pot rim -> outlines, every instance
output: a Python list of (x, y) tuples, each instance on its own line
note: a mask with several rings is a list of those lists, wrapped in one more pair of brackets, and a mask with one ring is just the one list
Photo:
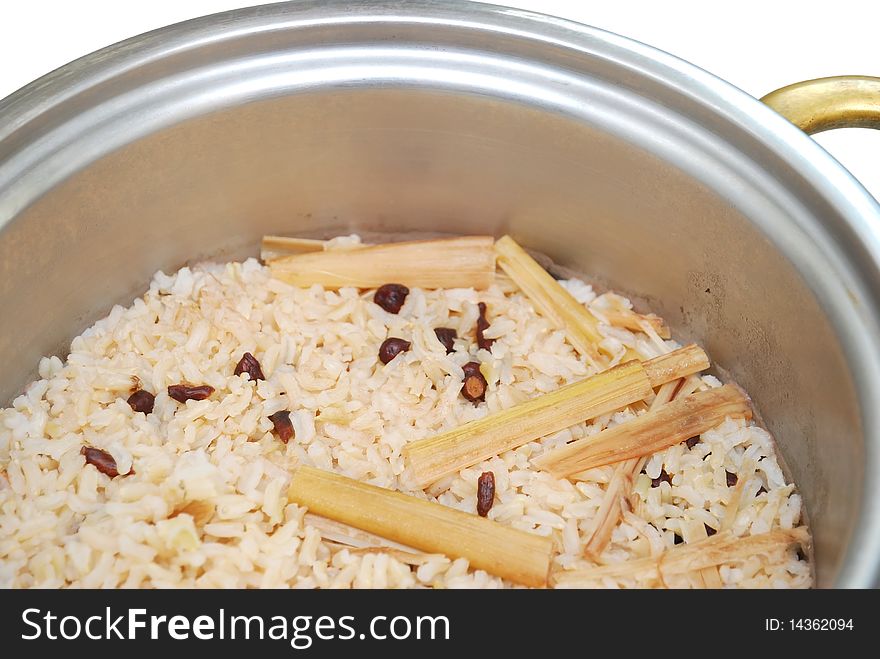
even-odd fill
[[(76, 111), (77, 98), (88, 90), (178, 52), (242, 36), (314, 22), (415, 22), (465, 26), (497, 34), (552, 43), (582, 54), (614, 58), (639, 73), (675, 86), (680, 92), (745, 130), (782, 160), (843, 219), (844, 225), (831, 226), (830, 233), (847, 236), (862, 252), (851, 261), (835, 263), (836, 271), (845, 273), (855, 313), (843, 313), (842, 307), (825, 309), (840, 336), (860, 396), (865, 445), (865, 470), (862, 505), (836, 584), (842, 587), (864, 587), (880, 582), (880, 519), (876, 502), (880, 500), (880, 415), (868, 404), (873, 393), (880, 391), (880, 346), (866, 346), (864, 338), (880, 325), (880, 290), (870, 279), (880, 280), (880, 206), (867, 190), (836, 160), (808, 136), (746, 92), (696, 66), (663, 51), (619, 35), (549, 15), (464, 0), (369, 0), (361, 2), (335, 0), (282, 3), (245, 8), (201, 17), (154, 30), (107, 47), (69, 63), (0, 100), (0, 164), (42, 134), (67, 111)], [(13, 203), (5, 209), (0, 203), (0, 228), (17, 213)], [(860, 331), (843, 332), (857, 323)], [(822, 219), (823, 227), (836, 220)]]

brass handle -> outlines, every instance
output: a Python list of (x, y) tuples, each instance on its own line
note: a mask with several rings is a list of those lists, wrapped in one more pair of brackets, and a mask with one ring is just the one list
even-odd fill
[(774, 91), (763, 97), (762, 101), (808, 134), (813, 134), (832, 129), (857, 127), (880, 129), (880, 78), (865, 76), (839, 76), (810, 80), (793, 84)]

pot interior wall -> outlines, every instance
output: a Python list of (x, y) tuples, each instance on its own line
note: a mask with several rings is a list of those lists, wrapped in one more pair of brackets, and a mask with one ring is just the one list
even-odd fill
[(811, 293), (790, 265), (737, 207), (730, 190), (714, 189), (640, 147), (602, 129), (559, 113), (540, 112), (517, 103), (475, 95), (453, 95), (422, 89), (348, 90), (262, 99), (202, 115), (149, 134), (91, 163), (32, 204), (5, 230), (0, 246), (1, 292), (7, 312), (0, 319), (0, 351), (4, 362), (3, 398), (7, 400), (31, 378), (39, 355), (55, 352), (64, 356), (69, 339), (118, 303), (127, 304), (146, 287), (152, 272), (207, 258), (240, 258), (255, 254), (262, 234), (321, 235), (362, 230), (511, 234), (527, 246), (643, 301), (669, 321), (679, 338), (699, 341), (717, 364), (748, 390), (777, 440), (806, 501), (814, 530), (820, 585), (833, 581), (856, 515), (862, 455), (858, 414), (850, 378), (835, 336)]

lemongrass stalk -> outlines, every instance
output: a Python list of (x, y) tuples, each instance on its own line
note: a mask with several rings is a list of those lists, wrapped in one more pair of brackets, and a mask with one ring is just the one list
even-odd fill
[(419, 552), (415, 552), (385, 547), (365, 547), (363, 548), (347, 548), (350, 554), (355, 555), (380, 554), (384, 554), (407, 565), (414, 566), (420, 566), (433, 560), (438, 556), (444, 556), (441, 554), (428, 554)]
[(558, 328), (564, 331), (568, 340), (577, 351), (595, 366), (605, 360), (600, 357), (599, 343), (604, 339), (598, 328), (598, 320), (521, 247), (509, 236), (504, 236), (494, 243), (498, 267), (505, 272), (527, 296), (538, 312), (549, 319)]
[(404, 478), (408, 485), (420, 489), (449, 474), (503, 452), (584, 421), (616, 410), (652, 394), (651, 384), (640, 362), (630, 362), (531, 399), (507, 409), (468, 423), (445, 433), (408, 444), (402, 449), (407, 466)]
[(361, 242), (341, 243), (328, 240), (313, 239), (267, 235), (262, 238), (260, 257), (266, 263), (273, 260), (287, 256), (306, 253), (319, 252), (331, 249), (335, 251), (342, 251), (359, 249), (369, 245)]
[(266, 235), (262, 239), (261, 243), (260, 258), (267, 263), (272, 260), (292, 255), (324, 251), (327, 241), (323, 240)]
[[(595, 558), (599, 556), (610, 541), (613, 530), (618, 524), (626, 504), (625, 495), (632, 490), (632, 483), (635, 476), (641, 469), (640, 464), (643, 458), (632, 458), (617, 465), (611, 480), (604, 494), (603, 499), (595, 518), (593, 529), (584, 549), (584, 553)], [(672, 400), (676, 389), (679, 385), (679, 379), (661, 385), (648, 411), (655, 410)]]
[[(602, 503), (596, 516), (593, 529), (585, 547), (585, 554), (597, 558), (609, 543), (613, 530), (617, 525), (625, 508), (635, 509), (636, 504), (632, 492), (634, 480), (644, 467), (648, 456), (629, 459), (616, 465), (614, 474), (605, 492)], [(684, 380), (675, 380), (661, 385), (648, 411), (655, 411), (675, 398), (691, 394), (701, 382), (699, 376), (693, 374)]]
[(642, 314), (629, 310), (604, 310), (603, 308), (602, 313), (605, 317), (610, 325), (638, 332), (644, 332), (643, 323), (647, 323), (657, 334), (660, 339), (669, 339), (671, 335), (669, 328), (660, 317), (653, 314)]
[(776, 530), (761, 534), (738, 537), (727, 531), (697, 542), (678, 545), (655, 557), (650, 557), (577, 570), (557, 572), (553, 579), (555, 586), (574, 587), (588, 587), (607, 577), (618, 579), (629, 578), (647, 578), (681, 574), (730, 563), (757, 555), (770, 555), (785, 550), (793, 544), (809, 545), (809, 534), (805, 526), (787, 530)]
[[(669, 380), (675, 380), (707, 366), (709, 360), (698, 346), (687, 346), (666, 355), (644, 362), (629, 362), (496, 413), (434, 437), (414, 442), (404, 447), (403, 453), (408, 465), (403, 479), (414, 489), (421, 489), (444, 476), (488, 458), (576, 424), (617, 410), (650, 396), (652, 386), (663, 386)], [(646, 381), (643, 375), (654, 374)]]
[(527, 586), (542, 587), (547, 583), (553, 547), (552, 539), (512, 528), (485, 518), (463, 512), (440, 504), (360, 482), (337, 474), (301, 465), (293, 474), (288, 494), (289, 500), (307, 508), (310, 512), (427, 553), (440, 553), (453, 558), (466, 558), (472, 567)]
[(315, 528), (324, 539), (356, 549), (379, 549), (383, 548), (411, 552), (417, 552), (413, 548), (403, 545), (343, 523), (311, 513), (306, 513), (303, 520), (303, 524)]
[(737, 482), (730, 497), (726, 506), (724, 518), (721, 521), (721, 529), (726, 531), (732, 529), (739, 511), (744, 488), (748, 480), (754, 475), (756, 464), (754, 458), (745, 458), (737, 474)]
[(544, 454), (532, 462), (535, 466), (558, 477), (563, 477), (592, 468), (652, 454), (713, 428), (729, 417), (752, 418), (749, 402), (739, 389), (731, 384), (722, 387), (693, 394), (667, 404), (652, 412), (647, 413), (594, 435), (571, 443)]
[(700, 347), (694, 344), (691, 344), (643, 362), (645, 368), (652, 383), (656, 387), (679, 378), (694, 374), (709, 368), (710, 364), (707, 354)]
[(408, 286), (432, 289), (439, 288), (487, 288), (494, 282), (495, 268), (495, 257), (492, 238), (484, 236), (380, 244), (351, 250), (334, 250), (293, 255), (272, 260), (269, 264), (272, 276), (295, 286), (306, 287), (316, 284), (329, 288), (349, 286), (361, 288), (376, 288), (388, 283), (398, 283)]

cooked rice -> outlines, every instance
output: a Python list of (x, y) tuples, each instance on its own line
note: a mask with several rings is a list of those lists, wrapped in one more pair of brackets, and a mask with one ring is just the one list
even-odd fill
[[(128, 308), (118, 306), (73, 341), (68, 359), (43, 358), (37, 380), (0, 417), (0, 587), (503, 587), (512, 585), (458, 560), (432, 555), (409, 561), (401, 552), (347, 549), (304, 521), (305, 510), (285, 501), (290, 474), (297, 464), (312, 465), (385, 487), (400, 489), (403, 446), (587, 376), (593, 372), (552, 325), (502, 278), (490, 289), (412, 290), (399, 316), (387, 313), (371, 301), (373, 291), (297, 289), (270, 278), (268, 269), (251, 258), (243, 263), (207, 264), (155, 276), (147, 293)], [(635, 482), (636, 504), (617, 527), (599, 562), (612, 563), (661, 554), (679, 539), (694, 542), (728, 521), (737, 537), (800, 524), (802, 500), (780, 470), (769, 433), (742, 420), (726, 420), (690, 449), (682, 443), (652, 456)], [(418, 495), (475, 514), (477, 478), (484, 471), (494, 471), (497, 499), (488, 517), (503, 524), (557, 539), (556, 571), (595, 566), (582, 553), (614, 466), (590, 470), (573, 482), (529, 469), (530, 457), (634, 416), (628, 409), (546, 437), (447, 477)], [(717, 570), (723, 584), (732, 587), (810, 587), (810, 566), (792, 547), (773, 555), (733, 561)], [(621, 359), (627, 346), (646, 359), (679, 347), (646, 327), (642, 334), (602, 324), (605, 345)], [(476, 407), (459, 395), (463, 364), (475, 358), (488, 365), (486, 403)], [(626, 299), (609, 293), (598, 297), (584, 282), (572, 279), (561, 283), (602, 320), (602, 310), (631, 306)], [(183, 381), (211, 385), (217, 392), (208, 399), (180, 404), (167, 396), (166, 386)], [(109, 478), (83, 462), (82, 445), (108, 450), (124, 477)], [(668, 581), (604, 578), (595, 587), (700, 586), (699, 574)], [(493, 351), (475, 351), (473, 335), (480, 300), (488, 304)], [(135, 379), (156, 396), (153, 414), (135, 413), (125, 401)], [(380, 343), (390, 335), (412, 341), (412, 348), (383, 367), (376, 356)], [(268, 379), (254, 383), (231, 372), (245, 351), (257, 356)], [(285, 445), (273, 434), (269, 414), (290, 408), (296, 436)], [(432, 329), (453, 326), (460, 338), (449, 356)], [(739, 488), (727, 486), (727, 471), (739, 474)], [(673, 482), (651, 487), (663, 469)], [(700, 388), (720, 386), (715, 377), (704, 376)]]

